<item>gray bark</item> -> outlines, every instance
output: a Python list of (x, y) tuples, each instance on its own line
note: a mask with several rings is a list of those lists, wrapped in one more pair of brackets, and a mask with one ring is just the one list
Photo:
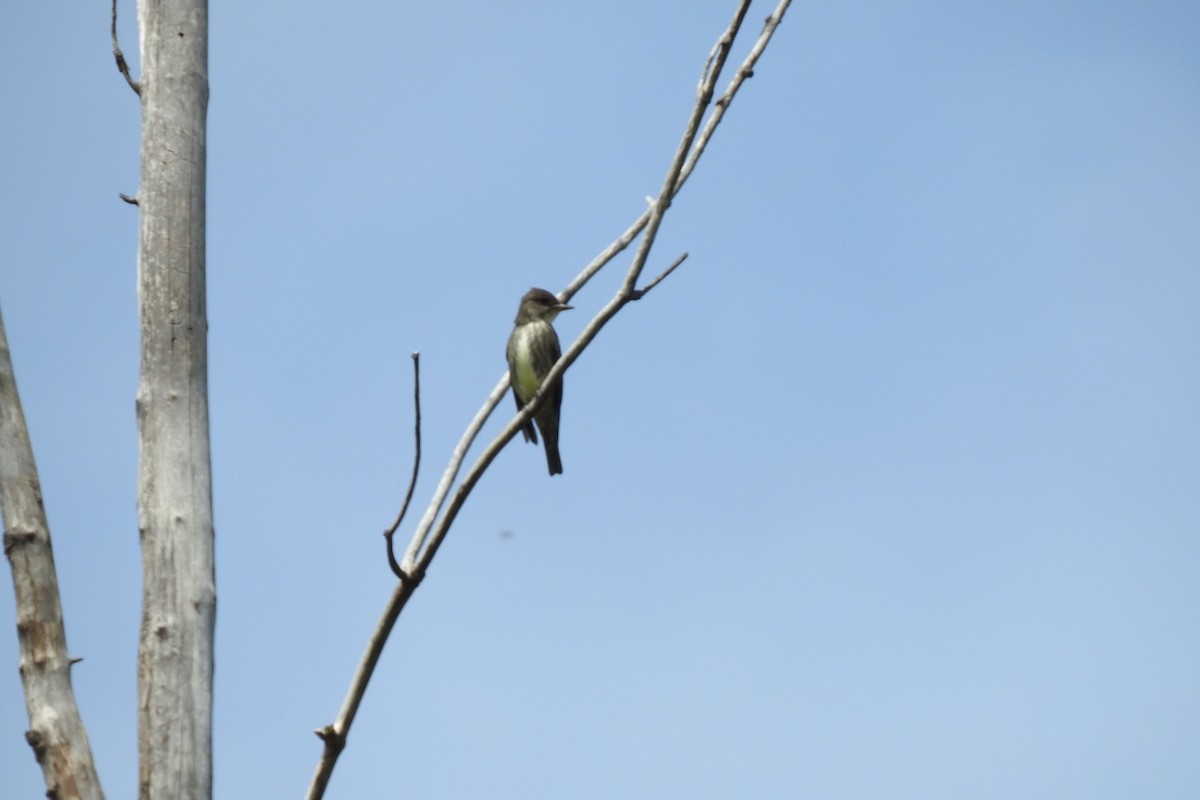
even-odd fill
[(30, 725), (25, 735), (43, 771), (48, 796), (65, 800), (69, 798), (103, 798), (88, 741), (73, 692), (68, 651), (50, 535), (41, 496), (40, 484), (16, 385), (2, 318), (0, 318), (0, 506), (4, 521), (3, 547), (11, 566), (15, 594), (21, 673)]
[(145, 800), (209, 800), (212, 787), (211, 736), (215, 586), (207, 382), (207, 333), (205, 287), (205, 199), (208, 21), (206, 0), (138, 0), (142, 71), (139, 82), (142, 107), (141, 177), (138, 201), (141, 219), (138, 268), (141, 323), (141, 374), (137, 397), (139, 439), (138, 513), (143, 565), (143, 607), (138, 662), (139, 746), (139, 796)]

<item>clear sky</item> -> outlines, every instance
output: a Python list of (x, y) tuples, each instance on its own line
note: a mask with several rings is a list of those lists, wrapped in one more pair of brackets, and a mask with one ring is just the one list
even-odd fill
[[(394, 633), (331, 786), (329, 798), (1192, 798), (1200, 796), (1200, 64), (1200, 3), (1190, 2), (861, 2), (797, 2), (667, 220), (649, 269), (692, 255), (663, 286), (619, 317), (566, 376), (561, 448), (566, 474), (549, 479), (541, 450), (514, 441), (483, 480)], [(416, 497), (423, 507), (451, 446), (504, 370), (504, 346), (520, 294), (535, 284), (556, 291), (639, 214), (662, 181), (706, 54), (733, 11), (732, 0), (466, 3), (214, 3), (211, 18), (208, 244), (211, 394), (219, 589), (215, 748), (218, 798), (300, 797), (320, 753), (312, 730), (331, 721), (392, 584), (379, 536), (399, 507), (411, 454), (410, 352), (422, 352), (426, 467)], [(136, 525), (137, 211), (117, 198), (138, 191), (138, 103), (112, 65), (107, 4), (20, 3), (6, 11), (0, 74), (0, 297), (53, 531), (78, 695), (109, 797), (136, 795), (135, 668), (141, 585)], [(18, 677), (11, 590), (0, 597), (0, 773), (6, 798), (41, 796)], [(612, 292), (623, 256), (557, 322), (567, 342)], [(122, 0), (123, 47), (137, 70), (134, 4)], [(743, 55), (770, 6), (755, 4), (735, 57)]]

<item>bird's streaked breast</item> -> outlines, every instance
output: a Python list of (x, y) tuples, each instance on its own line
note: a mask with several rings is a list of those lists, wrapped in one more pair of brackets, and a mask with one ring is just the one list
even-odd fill
[(520, 326), (516, 331), (515, 352), (515, 385), (518, 394), (524, 400), (530, 398), (540, 388), (541, 380), (534, 366), (534, 337), (540, 327), (536, 322)]

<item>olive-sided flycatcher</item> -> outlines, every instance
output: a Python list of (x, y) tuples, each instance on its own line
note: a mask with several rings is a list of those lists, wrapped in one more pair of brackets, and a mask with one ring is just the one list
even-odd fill
[[(544, 378), (561, 355), (560, 342), (551, 324), (559, 312), (573, 308), (560, 302), (555, 295), (543, 289), (533, 288), (523, 296), (507, 346), (507, 358), (511, 383), (518, 410), (522, 410), (542, 385)], [(537, 434), (534, 427), (534, 421), (543, 438), (550, 476), (563, 473), (558, 447), (559, 422), (562, 397), (562, 382), (560, 378), (549, 391), (546, 398), (532, 419), (525, 424), (523, 431), (525, 440), (537, 444)]]

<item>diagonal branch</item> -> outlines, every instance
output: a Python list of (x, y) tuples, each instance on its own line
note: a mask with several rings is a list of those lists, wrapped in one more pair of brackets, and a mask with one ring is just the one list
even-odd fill
[[(681, 184), (681, 174), (696, 137), (700, 121), (711, 102), (715, 86), (748, 8), (750, 0), (741, 1), (729, 26), (718, 40), (704, 66), (695, 103), (657, 199), (650, 206), (643, 236), (623, 282), (617, 293), (588, 324), (543, 380), (543, 386), (552, 386), (613, 317), (628, 303), (643, 296), (648, 289), (637, 292), (635, 286), (654, 243), (662, 220)], [(440, 519), (425, 550), (421, 551), (427, 532), (422, 526), (418, 528), (405, 559), (406, 572), (420, 576), (435, 554), (463, 503), (486, 468), (522, 425), (530, 419), (544, 400), (546, 394), (541, 390), (488, 446), (459, 486), (450, 505)], [(569, 299), (570, 293), (564, 293), (563, 300)], [(663, 276), (673, 271), (672, 265)]]
[[(449, 493), (468, 451), (488, 418), (508, 390), (509, 379), (506, 371), (488, 395), (480, 409), (470, 422), (452, 453), (449, 461), (403, 560), (406, 570), (411, 569)], [(714, 108), (693, 146), (677, 176), (671, 196), (677, 195), (692, 173), (729, 106), (747, 78), (752, 76), (754, 67), (772, 37), (792, 0), (781, 0), (766, 20), (763, 30), (726, 89), (715, 103)], [(566, 302), (577, 293), (605, 266), (632, 243), (646, 229), (654, 210), (652, 204), (623, 233), (601, 252), (573, 279), (558, 297)], [(698, 100), (703, 100), (706, 77), (709, 88), (714, 87), (720, 75), (711, 70), (713, 60), (729, 30), (718, 41), (705, 64)], [(743, 0), (735, 16), (735, 22), (741, 22), (749, 3)]]
[[(746, 79), (753, 76), (753, 69), (781, 21), (792, 0), (780, 0), (779, 4), (765, 22), (763, 30), (727, 88), (714, 104), (714, 108), (697, 139), (679, 175), (673, 195), (677, 195), (690, 176), (729, 106)], [(562, 294), (563, 298), (569, 300), (601, 269), (617, 255), (628, 247), (647, 226), (653, 209), (647, 208), (617, 239), (597, 255), (571, 282)]]
[(683, 253), (664, 270), (641, 289), (635, 290), (632, 294), (631, 300), (639, 300), (664, 280), (679, 266), (687, 259), (688, 253)]
[(43, 770), (48, 797), (103, 798), (87, 736), (73, 692), (65, 630), (50, 533), (43, 506), (38, 476), (13, 370), (2, 318), (0, 318), (0, 508), (4, 520), (3, 548), (11, 566), (15, 594), (21, 674), (30, 726), (25, 736)]
[[(765, 28), (702, 128), (700, 123), (712, 103), (717, 82), (751, 1), (740, 0), (734, 17), (705, 62), (692, 111), (657, 198), (629, 228), (585, 267), (559, 296), (564, 302), (578, 292), (595, 274), (641, 235), (645, 233), (618, 292), (592, 319), (543, 380), (543, 386), (551, 386), (582, 353), (604, 326), (627, 304), (638, 300), (660, 283), (686, 258), (684, 254), (640, 290), (636, 287), (666, 211), (686, 181), (736, 93), (749, 76), (791, 2), (781, 0), (765, 24)], [(402, 576), (373, 632), (336, 720), (316, 733), (326, 743), (307, 796), (311, 800), (322, 798), (368, 683), (396, 620), (412, 595), (476, 483), (501, 450), (534, 414), (547, 395), (539, 391), (485, 448), (451, 496), (451, 490), (468, 452), (488, 418), (510, 387), (507, 371), (489, 394), (454, 449), (424, 514), (418, 524), (398, 570)]]

